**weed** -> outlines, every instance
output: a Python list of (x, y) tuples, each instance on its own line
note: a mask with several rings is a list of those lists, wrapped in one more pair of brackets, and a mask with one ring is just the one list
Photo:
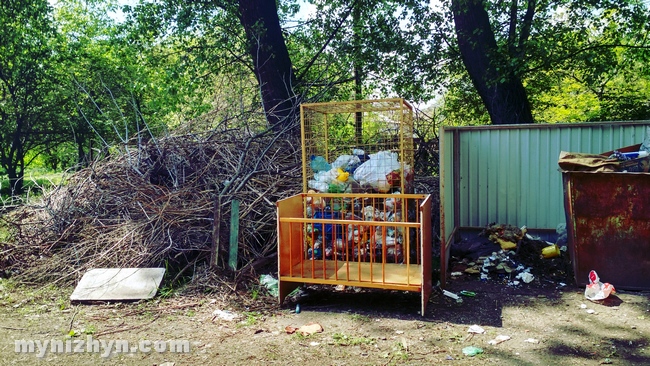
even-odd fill
[(277, 361), (281, 359), (281, 357), (277, 351), (273, 350), (266, 352), (266, 359), (274, 361)]
[(408, 360), (409, 356), (408, 350), (407, 346), (403, 343), (401, 342), (397, 342), (394, 348), (395, 349), (394, 356), (402, 359), (403, 360)]
[(65, 310), (67, 306), (67, 301), (63, 298), (59, 298), (56, 302), (57, 306), (59, 309), (60, 310)]
[(174, 290), (173, 286), (169, 285), (165, 285), (165, 286), (159, 288), (159, 297), (163, 299), (169, 298), (174, 294)]
[(375, 343), (372, 339), (365, 337), (358, 337), (350, 336), (340, 333), (335, 333), (332, 337), (336, 345), (347, 346), (353, 346), (358, 345), (365, 344), (369, 345)]
[(242, 314), (246, 317), (240, 324), (243, 326), (250, 326), (254, 325), (260, 321), (262, 319), (263, 315), (259, 312), (245, 312)]
[(251, 296), (253, 301), (256, 301), (258, 299), (259, 295), (259, 288), (258, 286), (254, 286), (251, 290)]
[(452, 342), (459, 342), (459, 343), (463, 341), (464, 340), (464, 336), (461, 334), (455, 334), (451, 336), (450, 335), (449, 341)]
[(367, 323), (371, 321), (371, 318), (368, 316), (355, 313), (350, 315), (351, 319), (358, 322)]

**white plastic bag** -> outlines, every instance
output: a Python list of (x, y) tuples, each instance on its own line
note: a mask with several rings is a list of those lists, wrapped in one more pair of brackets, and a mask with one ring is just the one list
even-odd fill
[(615, 293), (615, 289), (614, 286), (608, 283), (604, 283), (600, 281), (599, 277), (595, 271), (591, 270), (589, 274), (589, 278), (590, 284), (586, 285), (585, 292), (585, 296), (588, 300), (595, 301), (602, 300), (608, 297), (611, 293)]
[(352, 155), (340, 155), (330, 166), (334, 169), (340, 168), (345, 171), (346, 170), (351, 166), (353, 166), (360, 163), (360, 160), (358, 156)]
[(320, 192), (328, 192), (329, 186), (332, 183), (337, 183), (336, 179), (338, 175), (337, 169), (333, 168), (327, 171), (320, 171), (315, 174), (313, 179), (308, 181), (308, 188), (316, 190)]
[(386, 175), (395, 170), (400, 170), (401, 166), (397, 159), (397, 153), (386, 151), (381, 151), (375, 154), (370, 154), (368, 160), (362, 164), (354, 171), (353, 178), (362, 185), (368, 184), (379, 191), (384, 193), (390, 191), (391, 185), (386, 176)]

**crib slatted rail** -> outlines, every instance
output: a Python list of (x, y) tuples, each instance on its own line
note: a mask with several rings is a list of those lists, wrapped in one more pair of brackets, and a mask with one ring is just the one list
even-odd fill
[[(291, 291), (303, 284), (340, 285), (394, 290), (421, 292), (421, 310), (424, 315), (432, 288), (431, 271), (431, 199), (430, 195), (408, 194), (338, 194), (304, 193), (277, 201), (279, 297), (281, 304)], [(327, 202), (322, 204), (314, 205), (314, 202)], [(386, 204), (391, 199), (391, 206)]]

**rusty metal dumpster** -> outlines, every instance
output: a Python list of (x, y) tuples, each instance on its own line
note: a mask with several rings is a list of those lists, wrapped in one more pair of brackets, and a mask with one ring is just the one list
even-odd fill
[(568, 248), (573, 262), (575, 280), (578, 285), (585, 285), (588, 281), (589, 270), (596, 270), (602, 280), (613, 284), (617, 289), (650, 290), (650, 173), (612, 172), (562, 171), (566, 217), (567, 221)]

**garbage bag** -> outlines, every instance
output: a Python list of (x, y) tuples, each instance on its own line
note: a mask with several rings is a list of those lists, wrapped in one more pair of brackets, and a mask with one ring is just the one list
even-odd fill
[(351, 167), (357, 166), (360, 162), (360, 158), (355, 155), (340, 155), (330, 166), (335, 169), (339, 168), (344, 171), (351, 172)]
[(260, 276), (260, 284), (264, 286), (267, 290), (271, 296), (278, 297), (279, 295), (279, 291), (278, 287), (279, 281), (270, 275), (266, 274)]
[(385, 193), (389, 191), (392, 185), (387, 178), (387, 175), (396, 170), (400, 170), (401, 166), (397, 158), (397, 153), (386, 151), (381, 151), (377, 153), (369, 155), (369, 159), (358, 167), (353, 174), (353, 178), (361, 185), (369, 185), (380, 192)]

